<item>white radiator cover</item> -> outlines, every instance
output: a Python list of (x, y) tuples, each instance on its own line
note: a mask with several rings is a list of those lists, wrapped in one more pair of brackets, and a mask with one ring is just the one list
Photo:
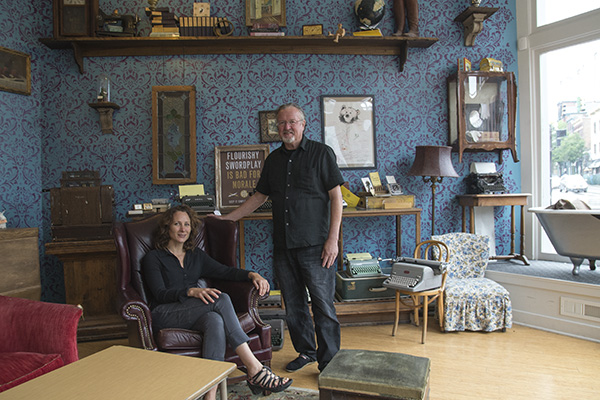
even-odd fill
[(600, 321), (600, 303), (598, 303), (586, 300), (561, 296), (561, 304), (560, 313), (563, 315), (585, 319), (589, 320)]

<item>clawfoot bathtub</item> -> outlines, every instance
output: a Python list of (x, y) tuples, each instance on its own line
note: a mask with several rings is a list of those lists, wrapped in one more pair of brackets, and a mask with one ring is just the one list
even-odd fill
[(529, 211), (535, 213), (558, 254), (569, 257), (573, 265), (572, 275), (579, 275), (580, 266), (584, 259), (589, 259), (590, 270), (595, 270), (595, 261), (600, 259), (600, 210), (569, 210), (538, 208), (530, 208)]

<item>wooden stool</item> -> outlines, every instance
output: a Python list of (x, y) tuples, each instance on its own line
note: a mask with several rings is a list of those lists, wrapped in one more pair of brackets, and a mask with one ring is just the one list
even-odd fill
[(429, 399), (429, 383), (430, 359), (400, 353), (360, 350), (349, 350), (341, 349), (320, 374), (318, 380), (320, 400), (341, 400), (392, 399)]

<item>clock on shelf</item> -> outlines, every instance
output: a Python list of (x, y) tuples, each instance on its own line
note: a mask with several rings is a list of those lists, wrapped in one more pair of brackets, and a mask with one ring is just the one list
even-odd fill
[(69, 37), (76, 37), (95, 36), (95, 30), (96, 18), (98, 11), (98, 0), (53, 0), (54, 28), (54, 38)]
[[(515, 162), (519, 161), (516, 152), (515, 128), (516, 116), (516, 86), (514, 74), (509, 72), (462, 71), (448, 77), (449, 127), (449, 143), (459, 155), (459, 161), (462, 162), (462, 156), (464, 151), (484, 151), (511, 150), (512, 155)], [(501, 153), (499, 159), (502, 163)]]

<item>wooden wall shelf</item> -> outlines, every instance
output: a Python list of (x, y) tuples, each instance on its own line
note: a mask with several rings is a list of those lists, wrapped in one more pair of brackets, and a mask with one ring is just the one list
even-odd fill
[(485, 7), (472, 6), (465, 9), (460, 15), (456, 17), (454, 21), (461, 23), (464, 27), (464, 45), (468, 47), (472, 47), (477, 36), (483, 29), (483, 22), (497, 11), (499, 10), (499, 8)]
[(333, 37), (307, 37), (301, 36), (269, 37), (229, 36), (227, 37), (185, 37), (171, 38), (149, 37), (90, 37), (57, 39), (41, 38), (40, 42), (52, 49), (73, 49), (76, 62), (79, 66), (80, 74), (84, 72), (83, 58), (89, 57), (142, 56), (171, 55), (226, 54), (301, 54), (382, 55), (399, 56), (399, 70), (403, 71), (409, 48), (428, 48), (439, 39), (420, 37), (413, 38), (405, 37), (360, 37), (348, 36), (340, 39), (338, 43), (333, 42)]

